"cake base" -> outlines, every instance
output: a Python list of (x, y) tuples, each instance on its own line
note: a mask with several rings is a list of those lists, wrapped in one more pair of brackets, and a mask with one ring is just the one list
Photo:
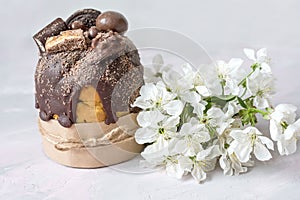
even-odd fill
[(55, 120), (51, 120), (47, 122), (40, 120), (39, 118), (38, 123), (43, 142), (43, 148), (46, 155), (53, 160), (63, 165), (76, 168), (96, 168), (114, 165), (131, 159), (138, 155), (143, 150), (144, 146), (136, 143), (133, 134), (138, 127), (135, 120), (136, 114), (130, 114), (123, 117), (119, 118), (118, 123), (107, 125), (103, 122), (97, 123), (91, 123), (75, 124), (69, 128), (64, 128)]

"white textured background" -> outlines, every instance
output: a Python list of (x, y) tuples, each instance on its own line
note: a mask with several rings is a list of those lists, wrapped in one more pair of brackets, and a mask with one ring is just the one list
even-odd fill
[[(0, 33), (0, 142), (0, 199), (184, 199), (300, 199), (300, 150), (292, 156), (278, 158), (266, 163), (261, 163), (249, 173), (238, 177), (224, 177), (220, 170), (211, 173), (208, 180), (204, 184), (198, 185), (188, 176), (183, 182), (168, 177), (162, 172), (136, 175), (119, 172), (111, 168), (106, 168), (94, 170), (81, 170), (64, 167), (56, 164), (44, 156), (41, 149), (41, 142), (36, 125), (36, 112), (34, 108), (33, 91), (33, 75), (38, 56), (36, 47), (31, 37), (41, 28), (58, 16), (66, 18), (74, 11), (85, 7), (93, 7), (103, 11), (108, 10), (117, 10), (126, 15), (129, 21), (131, 30), (146, 27), (156, 27), (165, 28), (177, 31), (191, 38), (203, 46), (214, 59), (228, 59), (232, 57), (243, 57), (242, 48), (247, 47), (257, 48), (267, 47), (273, 63), (274, 73), (277, 78), (277, 93), (274, 98), (274, 103), (292, 103), (300, 107), (300, 58), (300, 0), (264, 0), (241, 1), (235, 0), (219, 1), (215, 0), (205, 1), (154, 0), (150, 1), (133, 0), (123, 1), (73, 1), (53, 0), (49, 1), (33, 0), (11, 0), (7, 1), (1, 0), (0, 5), (1, 28)], [(261, 124), (262, 129), (267, 129), (267, 124)]]

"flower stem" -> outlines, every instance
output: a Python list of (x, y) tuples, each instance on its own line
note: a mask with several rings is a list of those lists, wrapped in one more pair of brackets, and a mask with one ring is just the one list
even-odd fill
[(242, 86), (241, 85), (245, 87), (246, 87), (246, 82), (247, 78), (248, 78), (254, 73), (258, 66), (258, 64), (256, 63), (252, 65), (251, 66), (252, 70), (238, 85), (238, 86)]
[(250, 111), (253, 112), (261, 114), (264, 118), (268, 117), (270, 113), (267, 111), (260, 110), (255, 108), (250, 108)]

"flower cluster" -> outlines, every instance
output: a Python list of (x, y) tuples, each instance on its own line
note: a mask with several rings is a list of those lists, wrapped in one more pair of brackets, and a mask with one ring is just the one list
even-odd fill
[[(136, 118), (140, 127), (135, 134), (136, 143), (148, 145), (140, 155), (145, 159), (143, 163), (150, 167), (164, 166), (168, 175), (179, 178), (190, 173), (198, 183), (206, 179), (207, 173), (215, 169), (217, 163), (223, 170), (225, 175), (236, 175), (246, 172), (248, 167), (254, 166), (254, 160), (266, 161), (272, 158), (270, 151), (274, 151), (274, 142), (276, 142), (278, 151), (282, 155), (288, 155), (296, 152), (296, 143), (300, 136), (300, 120), (296, 121), (296, 108), (288, 104), (282, 104), (273, 108), (270, 99), (274, 91), (274, 78), (270, 66), (270, 60), (267, 56), (267, 50), (263, 48), (256, 52), (251, 49), (243, 49), (246, 55), (252, 63), (248, 70), (242, 68), (243, 60), (235, 58), (228, 62), (218, 61), (211, 66), (206, 67), (207, 71), (193, 69), (189, 64), (184, 64), (179, 70), (163, 63), (162, 56), (158, 55), (153, 58), (153, 67), (145, 69), (145, 78), (146, 84), (140, 89), (140, 95), (131, 106), (143, 109)], [(255, 127), (259, 115), (270, 122), (270, 138)]]

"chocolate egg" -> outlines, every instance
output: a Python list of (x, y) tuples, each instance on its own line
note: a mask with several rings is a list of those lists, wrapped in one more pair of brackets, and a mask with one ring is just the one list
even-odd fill
[(76, 29), (80, 29), (85, 30), (86, 28), (84, 24), (80, 21), (74, 21), (73, 23), (72, 21), (71, 28), (71, 29), (75, 30)]
[(88, 35), (90, 39), (95, 38), (99, 32), (99, 30), (94, 26), (92, 27), (88, 30)]
[(111, 30), (115, 31), (119, 33), (123, 33), (128, 30), (128, 23), (125, 17), (121, 14), (117, 12), (112, 11), (108, 11), (99, 15), (96, 20), (96, 27), (101, 31), (107, 31)]

